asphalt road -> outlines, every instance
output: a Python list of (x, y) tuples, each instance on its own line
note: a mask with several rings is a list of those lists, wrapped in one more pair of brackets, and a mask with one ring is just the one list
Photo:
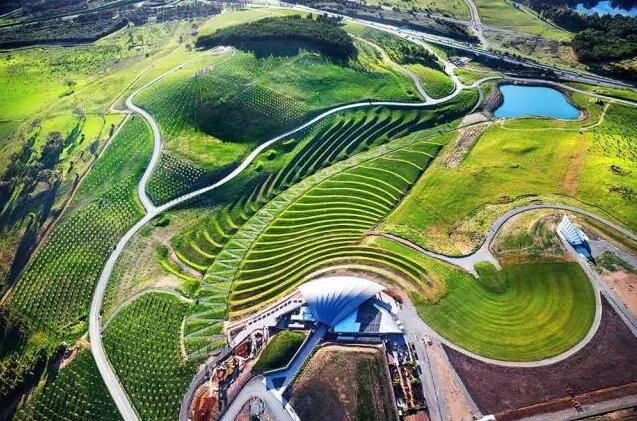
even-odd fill
[[(409, 304), (403, 304), (401, 319), (409, 336), (420, 338), (427, 336), (471, 357), (490, 364), (515, 367), (534, 367), (550, 365), (568, 358), (586, 346), (596, 333), (601, 321), (601, 295), (605, 296), (613, 307), (631, 330), (637, 337), (637, 319), (629, 312), (624, 304), (604, 282), (585, 260), (569, 249), (585, 272), (595, 290), (596, 308), (594, 319), (590, 329), (582, 340), (572, 348), (559, 355), (541, 360), (528, 362), (514, 362), (502, 361), (484, 357), (461, 348), (433, 331), (417, 314), (415, 308)], [(552, 204), (532, 204), (510, 210), (497, 218), (487, 233), (480, 247), (472, 253), (464, 256), (449, 256), (435, 253), (405, 239), (399, 237), (382, 235), (397, 242), (399, 238), (401, 243), (428, 255), (464, 268), (467, 258), (473, 258), (474, 263), (479, 263), (479, 257), (487, 253), (492, 256), (489, 249), (494, 238), (505, 223), (513, 217), (525, 212), (544, 209), (567, 211), (587, 216), (618, 231), (627, 237), (637, 241), (637, 235), (626, 229), (590, 211), (566, 205)]]
[(332, 12), (327, 12), (309, 7), (272, 0), (264, 0), (260, 2), (252, 1), (250, 5), (299, 10), (314, 13), (324, 14), (349, 20), (366, 26), (375, 28), (405, 38), (414, 37), (435, 44), (454, 48), (509, 63), (535, 69), (553, 71), (562, 78), (587, 83), (599, 84), (618, 87), (634, 87), (628, 83), (591, 73), (560, 68), (543, 64), (527, 59), (504, 56), (474, 45), (458, 41), (447, 37), (429, 34), (424, 32), (366, 20)]
[(280, 421), (294, 421), (280, 401), (275, 396), (272, 392), (266, 389), (265, 380), (262, 376), (258, 376), (245, 385), (233, 401), (220, 419), (220, 421), (234, 421), (241, 408), (253, 397), (257, 397), (263, 401), (275, 420)]
[[(118, 258), (129, 241), (143, 226), (159, 214), (185, 202), (209, 192), (232, 180), (247, 168), (259, 154), (273, 144), (314, 124), (328, 116), (347, 110), (376, 106), (400, 106), (416, 108), (429, 107), (449, 101), (459, 94), (464, 88), (453, 72), (453, 65), (448, 62), (445, 68), (454, 81), (456, 88), (449, 96), (420, 103), (409, 103), (393, 101), (367, 101), (349, 104), (333, 108), (317, 116), (303, 124), (280, 135), (258, 146), (229, 174), (214, 184), (181, 196), (161, 206), (155, 206), (146, 193), (146, 185), (161, 155), (161, 137), (158, 125), (150, 114), (132, 102), (135, 95), (145, 88), (156, 82), (168, 74), (181, 68), (184, 63), (140, 88), (127, 98), (126, 103), (129, 108), (147, 120), (153, 131), (154, 147), (150, 162), (141, 179), (138, 188), (139, 198), (147, 212), (120, 240), (109, 257), (97, 282), (89, 313), (89, 334), (92, 352), (101, 375), (124, 420), (135, 420), (139, 418), (124, 389), (118, 379), (104, 351), (101, 335), (101, 307), (107, 284)], [(435, 43), (449, 45), (447, 40), (440, 40), (435, 36), (413, 31), (407, 31), (381, 24), (365, 22), (368, 26), (375, 26), (404, 37), (414, 36)], [(469, 87), (476, 87), (481, 82), (476, 82)], [(228, 50), (217, 51), (222, 54)], [(295, 8), (299, 7), (285, 6)]]

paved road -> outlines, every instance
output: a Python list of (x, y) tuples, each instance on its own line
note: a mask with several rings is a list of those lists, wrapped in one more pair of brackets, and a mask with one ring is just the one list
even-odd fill
[(592, 255), (596, 257), (606, 252), (610, 252), (615, 254), (620, 257), (630, 265), (637, 270), (637, 256), (629, 253), (617, 247), (605, 240), (589, 240), (589, 245), (591, 249)]
[[(140, 200), (148, 213), (125, 233), (116, 246), (109, 257), (98, 279), (89, 311), (89, 337), (91, 344), (91, 350), (98, 368), (107, 388), (123, 418), (128, 421), (140, 419), (137, 414), (107, 357), (103, 346), (101, 334), (101, 308), (107, 284), (118, 258), (131, 238), (148, 222), (165, 210), (155, 207), (145, 193), (145, 186), (159, 158), (161, 150), (161, 139), (157, 123), (151, 115), (144, 110), (132, 104), (132, 98), (144, 88), (182, 67), (184, 63), (152, 81), (136, 91), (127, 99), (126, 103), (133, 111), (138, 112), (148, 121), (152, 128), (155, 139), (154, 144), (153, 156), (138, 186), (138, 193), (140, 193)], [(228, 50), (216, 50), (221, 53)]]
[(405, 67), (397, 63), (391, 59), (387, 53), (382, 47), (375, 43), (359, 36), (351, 35), (356, 39), (371, 46), (371, 47), (375, 49), (381, 54), (382, 60), (386, 62), (396, 68), (403, 73), (410, 77), (415, 86), (418, 93), (421, 98), (426, 102), (430, 102), (432, 99), (426, 92), (424, 88), (421, 83), (420, 78), (416, 74)]
[[(316, 347), (323, 338), (327, 330), (327, 325), (320, 324), (304, 342), (301, 348), (296, 352), (288, 366), (282, 369), (268, 372), (245, 385), (224, 413), (221, 420), (235, 420), (238, 413), (246, 402), (253, 397), (257, 397), (264, 401), (270, 410), (272, 410), (274, 417), (277, 421), (281, 420), (298, 421), (298, 417), (288, 402), (284, 400), (283, 394), (299, 372)], [(284, 377), (281, 385), (277, 388), (273, 383), (276, 378), (280, 382), (282, 377)]]
[(469, 8), (470, 14), (470, 22), (471, 28), (480, 41), (482, 48), (487, 49), (489, 48), (489, 44), (488, 40), (484, 37), (483, 32), (483, 27), (478, 9), (474, 1), (475, 0), (465, 0), (465, 2)]
[[(145, 224), (163, 212), (181, 204), (211, 191), (232, 180), (247, 168), (260, 153), (275, 143), (312, 125), (329, 116), (343, 111), (373, 106), (400, 106), (416, 108), (429, 107), (449, 101), (459, 94), (464, 88), (453, 72), (453, 66), (450, 62), (446, 64), (445, 69), (455, 82), (455, 91), (443, 98), (420, 103), (409, 103), (394, 101), (367, 101), (345, 105), (333, 108), (319, 115), (303, 124), (261, 144), (256, 148), (229, 174), (214, 184), (181, 196), (160, 206), (155, 206), (145, 193), (145, 187), (153, 170), (158, 162), (161, 150), (161, 138), (157, 123), (151, 115), (141, 108), (134, 105), (131, 100), (140, 90), (135, 91), (126, 101), (127, 106), (144, 117), (149, 123), (153, 130), (154, 142), (154, 150), (149, 164), (138, 186), (138, 192), (147, 214), (139, 221), (122, 237), (109, 257), (97, 282), (89, 314), (89, 334), (92, 352), (101, 375), (120, 412), (125, 420), (137, 420), (138, 416), (126, 393), (119, 381), (104, 351), (101, 335), (101, 322), (100, 317), (101, 307), (107, 284), (117, 260), (128, 242)], [(368, 22), (369, 26), (375, 26), (404, 36), (404, 31), (394, 27)], [(435, 43), (442, 43), (433, 40), (426, 34), (410, 31), (411, 34)], [(187, 63), (185, 63), (163, 74), (163, 78), (169, 73), (177, 70)], [(160, 79), (160, 77), (143, 87), (146, 87)], [(469, 87), (477, 86), (481, 82), (476, 82)], [(284, 6), (288, 8), (299, 8), (296, 6)]]
[(220, 421), (234, 421), (241, 408), (253, 397), (257, 397), (261, 399), (273, 416), (276, 421), (295, 421), (289, 414), (283, 405), (275, 396), (272, 392), (266, 389), (265, 380), (262, 376), (258, 376), (246, 384), (228, 408), (220, 419)]
[(474, 251), (468, 254), (455, 256), (443, 254), (427, 249), (407, 239), (394, 234), (381, 232), (373, 232), (369, 235), (380, 236), (393, 240), (413, 249), (429, 256), (457, 266), (477, 276), (474, 265), (484, 261), (490, 262), (499, 267), (497, 259), (492, 253), (490, 248), (493, 241), (497, 234), (505, 223), (515, 216), (526, 212), (545, 209), (550, 210), (561, 210), (576, 213), (587, 216), (619, 232), (623, 235), (637, 242), (637, 235), (633, 233), (629, 230), (598, 215), (590, 211), (575, 207), (566, 205), (554, 204), (532, 204), (520, 207), (511, 210), (498, 217), (486, 234), (480, 246)]
[[(586, 336), (574, 347), (559, 355), (539, 361), (527, 362), (514, 362), (502, 361), (483, 357), (459, 347), (438, 334), (419, 318), (415, 309), (411, 304), (403, 304), (403, 309), (400, 317), (409, 336), (419, 337), (428, 336), (437, 340), (450, 347), (481, 361), (496, 365), (516, 367), (534, 367), (550, 365), (563, 360), (573, 355), (587, 345), (596, 333), (601, 321), (601, 295), (605, 296), (613, 307), (631, 330), (637, 337), (637, 319), (629, 312), (624, 304), (600, 278), (596, 271), (591, 268), (589, 264), (576, 254), (574, 255), (589, 279), (595, 290), (596, 310), (593, 322)], [(490, 245), (502, 226), (511, 218), (525, 212), (544, 209), (563, 210), (587, 216), (620, 232), (627, 237), (637, 241), (637, 235), (626, 229), (590, 211), (566, 205), (552, 204), (532, 204), (508, 211), (496, 220), (486, 235), (480, 247), (471, 254), (463, 256), (450, 256), (438, 254), (400, 237), (383, 234), (387, 238), (398, 241), (418, 251), (464, 268), (468, 262), (467, 258), (483, 256), (487, 253), (491, 256)]]
[(312, 13), (325, 14), (346, 19), (370, 27), (394, 34), (404, 38), (417, 38), (434, 44), (451, 47), (508, 63), (546, 71), (553, 71), (562, 78), (588, 83), (619, 87), (634, 87), (630, 84), (592, 73), (565, 69), (543, 64), (527, 59), (504, 56), (479, 47), (442, 36), (434, 35), (423, 32), (353, 17), (337, 13), (329, 12), (309, 7), (272, 0), (266, 0), (258, 1), (254, 0), (249, 4), (259, 7), (270, 7), (299, 10)]

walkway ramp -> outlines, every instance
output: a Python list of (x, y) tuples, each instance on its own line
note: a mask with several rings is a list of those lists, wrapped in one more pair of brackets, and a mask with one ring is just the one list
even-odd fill
[(328, 326), (320, 324), (310, 335), (295, 354), (290, 362), (286, 367), (265, 373), (266, 385), (267, 389), (273, 389), (280, 397), (295, 378), (298, 373), (327, 332)]

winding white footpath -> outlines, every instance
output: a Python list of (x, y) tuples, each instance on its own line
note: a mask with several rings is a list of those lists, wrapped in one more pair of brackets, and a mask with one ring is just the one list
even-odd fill
[[(119, 257), (130, 240), (140, 229), (158, 215), (183, 203), (207, 193), (229, 182), (245, 170), (260, 153), (275, 143), (312, 125), (329, 116), (343, 111), (373, 106), (395, 106), (415, 108), (424, 108), (448, 102), (465, 89), (478, 87), (484, 81), (494, 79), (489, 76), (470, 85), (463, 85), (454, 73), (455, 67), (452, 63), (442, 60), (445, 66), (445, 71), (453, 80), (455, 87), (453, 92), (445, 97), (423, 102), (375, 101), (366, 101), (339, 106), (322, 113), (301, 125), (263, 143), (254, 149), (232, 172), (213, 184), (184, 195), (157, 207), (146, 194), (146, 186), (161, 156), (161, 134), (157, 123), (150, 113), (134, 104), (132, 99), (143, 90), (199, 57), (197, 56), (165, 73), (133, 92), (126, 100), (126, 105), (129, 110), (142, 116), (152, 128), (154, 143), (153, 153), (146, 169), (138, 185), (138, 193), (140, 201), (146, 211), (144, 217), (131, 227), (118, 242), (105, 264), (96, 285), (89, 312), (89, 335), (92, 353), (105, 384), (123, 418), (127, 421), (138, 421), (139, 417), (118, 378), (104, 350), (101, 334), (101, 308), (108, 281)], [(379, 29), (404, 36), (404, 31), (392, 26), (381, 24), (371, 24)], [(232, 50), (226, 46), (208, 52), (212, 54), (221, 54)], [(584, 92), (589, 95), (615, 102), (620, 100)], [(552, 83), (567, 89), (575, 90), (563, 84)], [(414, 41), (422, 44), (421, 40), (411, 37), (406, 37)], [(285, 7), (299, 9), (296, 7), (285, 5)], [(422, 38), (422, 33), (417, 33), (418, 37)]]

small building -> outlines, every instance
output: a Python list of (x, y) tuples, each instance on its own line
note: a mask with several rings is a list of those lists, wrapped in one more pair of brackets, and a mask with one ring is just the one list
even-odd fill
[(593, 260), (590, 247), (588, 243), (589, 239), (583, 231), (574, 225), (568, 217), (564, 214), (557, 228), (558, 234), (570, 245), (574, 248), (577, 253), (591, 261)]

